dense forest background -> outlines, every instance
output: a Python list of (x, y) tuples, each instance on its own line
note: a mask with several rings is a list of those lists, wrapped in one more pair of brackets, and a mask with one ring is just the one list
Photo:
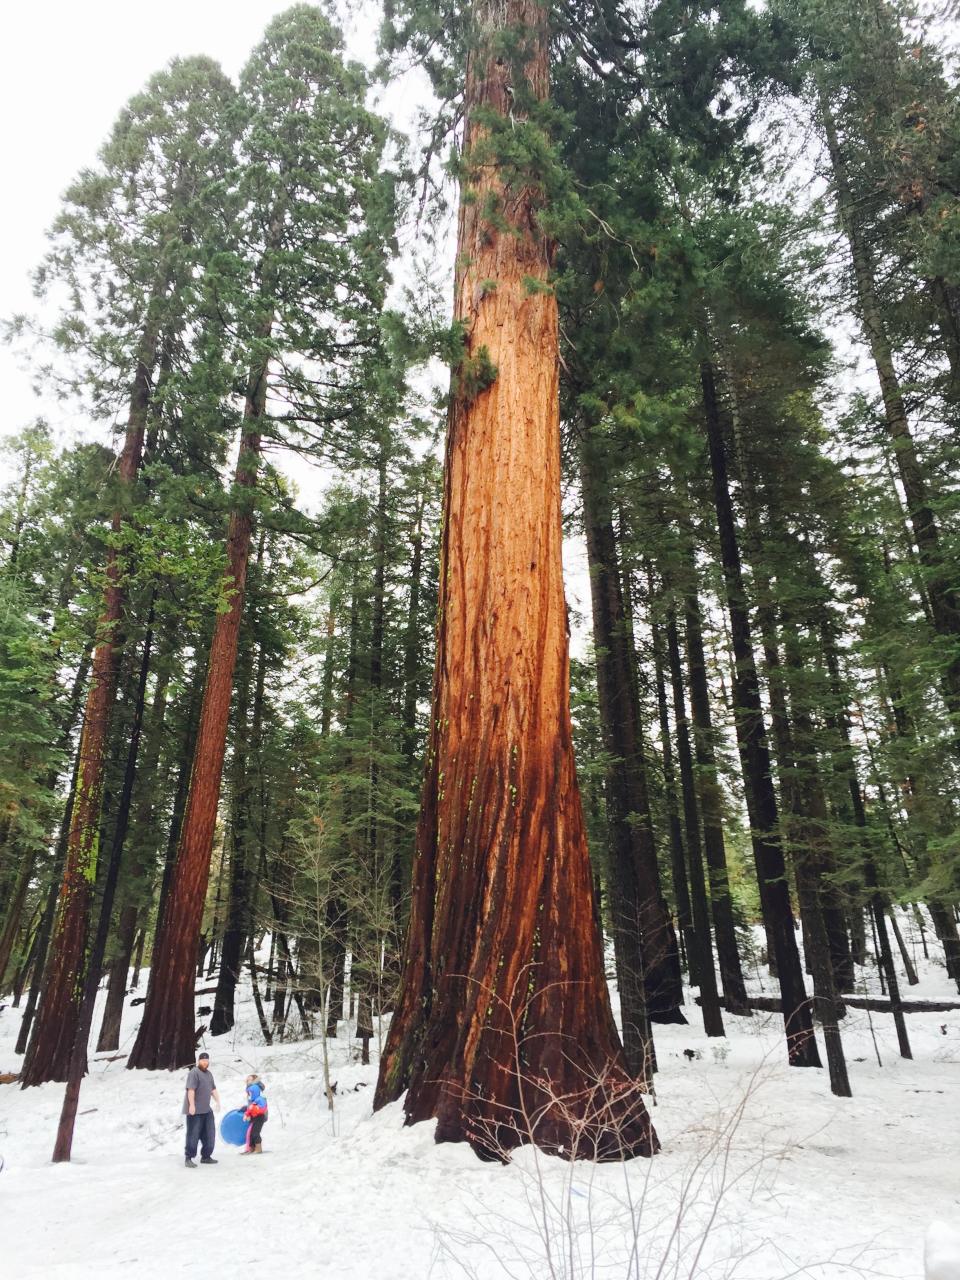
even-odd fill
[[(478, 6), (397, 0), (385, 7), (380, 73), (429, 89), (416, 137), (400, 137), (374, 106), (374, 73), (346, 59), (334, 16), (302, 4), (275, 18), (235, 84), (207, 57), (175, 59), (122, 108), (96, 164), (69, 185), (36, 278), (42, 318), (10, 317), (7, 336), (33, 352), (44, 388), (103, 427), (98, 443), (68, 444), (41, 418), (4, 438), (8, 483), (0, 496), (0, 989), (22, 1008), (22, 1085), (82, 1076), (96, 985), (110, 985), (95, 1048), (116, 1051), (124, 1000), (147, 997), (130, 1067), (176, 1067), (191, 1059), (201, 1022), (214, 1037), (233, 1027), (238, 976), (250, 973), (264, 1040), (329, 1033), (348, 1018), (365, 1057), (398, 999), (422, 780), (428, 771), (446, 411), (482, 398), (499, 372), (449, 311), (456, 178), (463, 178), (463, 64)], [(655, 1070), (656, 1023), (699, 1018), (709, 1036), (752, 1011), (744, 977), (769, 968), (794, 1065), (819, 1065), (818, 1035), (835, 1093), (850, 1092), (842, 1048), (844, 1005), (879, 966), (904, 1057), (911, 1053), (902, 990), (916, 979), (900, 925), (907, 911), (960, 991), (960, 493), (960, 110), (949, 7), (869, 0), (775, 0), (767, 5), (559, 0), (549, 8), (551, 96), (482, 116), (490, 153), (508, 183), (537, 183), (539, 225), (552, 244), (550, 280), (526, 276), (528, 293), (551, 291), (558, 303), (564, 532), (590, 574), (570, 672), (574, 737), (598, 909), (612, 948), (627, 1066), (641, 1080)], [(503, 233), (505, 212), (491, 199), (482, 215)], [(684, 973), (700, 1004), (684, 1003)]]

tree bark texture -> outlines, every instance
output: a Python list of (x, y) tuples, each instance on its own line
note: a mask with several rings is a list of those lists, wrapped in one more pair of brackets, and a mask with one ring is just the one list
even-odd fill
[(402, 1095), (408, 1123), (435, 1117), (437, 1141), (467, 1141), (486, 1158), (505, 1159), (511, 1148), (529, 1141), (569, 1157), (589, 1154), (612, 1159), (654, 1152), (658, 1143), (625, 1061), (609, 1003), (582, 810), (574, 767), (569, 707), (569, 661), (561, 565), (557, 307), (548, 283), (551, 249), (537, 222), (540, 191), (518, 174), (508, 183), (500, 171), (489, 118), (523, 120), (523, 101), (547, 98), (548, 44), (544, 8), (535, 0), (475, 0), (472, 11), (478, 43), (468, 56), (466, 78), (465, 189), (459, 212), (455, 316), (465, 335), (465, 356), (455, 375), (446, 449), (437, 657), (424, 793), (418, 832), (402, 992), (383, 1053), (375, 1107)]

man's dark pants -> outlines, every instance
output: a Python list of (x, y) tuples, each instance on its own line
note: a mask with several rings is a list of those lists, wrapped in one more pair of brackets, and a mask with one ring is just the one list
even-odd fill
[(213, 1112), (209, 1111), (201, 1114), (187, 1115), (186, 1120), (186, 1137), (185, 1154), (188, 1159), (194, 1159), (196, 1155), (199, 1141), (202, 1157), (208, 1157), (212, 1155), (215, 1143), (216, 1130)]

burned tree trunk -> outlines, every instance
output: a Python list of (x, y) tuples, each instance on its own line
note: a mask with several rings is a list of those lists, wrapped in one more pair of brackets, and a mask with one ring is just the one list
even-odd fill
[(383, 1056), (375, 1103), (379, 1107), (404, 1093), (408, 1123), (435, 1117), (437, 1141), (468, 1141), (480, 1154), (496, 1159), (526, 1140), (569, 1157), (590, 1154), (614, 1160), (655, 1151), (657, 1139), (627, 1069), (609, 1003), (582, 810), (574, 767), (569, 707), (569, 666), (561, 562), (557, 307), (548, 279), (552, 247), (537, 224), (542, 195), (532, 179), (501, 174), (492, 120), (523, 120), (527, 103), (547, 97), (548, 44), (544, 8), (535, 0), (476, 1), (472, 10), (478, 39), (467, 65), (464, 197), (459, 215), (455, 312), (466, 346), (454, 383), (445, 462), (440, 614), (428, 761), (418, 836), (403, 988)]

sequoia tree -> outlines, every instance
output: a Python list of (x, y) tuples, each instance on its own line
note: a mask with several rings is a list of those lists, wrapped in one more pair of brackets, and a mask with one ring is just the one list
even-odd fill
[(569, 701), (569, 658), (561, 563), (557, 306), (549, 280), (552, 245), (539, 220), (545, 197), (540, 175), (550, 156), (541, 125), (548, 93), (547, 10), (536, 0), (475, 0), (469, 9), (465, 91), (466, 118), (455, 283), (455, 324), (464, 346), (452, 383), (445, 462), (439, 615), (432, 713), (401, 994), (383, 1054), (375, 1107), (402, 1095), (408, 1123), (435, 1118), (437, 1141), (468, 1141), (483, 1157), (499, 1159), (525, 1140), (569, 1157), (590, 1154), (606, 1160), (655, 1152), (657, 1139), (628, 1072), (609, 1003), (583, 816), (573, 757)]
[[(301, 4), (274, 19), (240, 78), (248, 117), (241, 145), (243, 222), (237, 239), (252, 252), (236, 309), (242, 340), (236, 361), (246, 384), (240, 447), (231, 499), (221, 603), (215, 619), (189, 791), (165, 908), (156, 937), (144, 1018), (127, 1064), (130, 1068), (175, 1068), (193, 1060), (195, 1047), (193, 977), (216, 825), (257, 494), (262, 441), (271, 428), (267, 405), (271, 366), (288, 359), (282, 382), (302, 413), (330, 423), (353, 412), (348, 361), (366, 348), (382, 285), (381, 254), (371, 244), (369, 212), (376, 199), (375, 171), (383, 143), (383, 125), (362, 106), (367, 84), (363, 70), (342, 60), (340, 34), (319, 10)], [(339, 388), (318, 405), (315, 388)], [(314, 363), (309, 377), (301, 367), (305, 359)]]
[(209, 209), (208, 190), (216, 180), (224, 151), (210, 137), (222, 125), (233, 91), (215, 64), (204, 58), (173, 63), (128, 104), (102, 154), (102, 169), (84, 173), (68, 191), (43, 274), (64, 279), (74, 294), (76, 312), (64, 316), (59, 336), (66, 348), (83, 352), (89, 363), (88, 380), (97, 398), (107, 402), (116, 388), (118, 367), (129, 383), (126, 431), (118, 458), (105, 581), (79, 749), (79, 769), (49, 966), (38, 1015), (21, 1076), (23, 1087), (66, 1076), (80, 1002), (91, 898), (96, 879), (106, 750), (121, 657), (130, 558), (123, 544), (137, 500), (137, 486), (162, 335), (182, 330), (197, 264), (198, 227)]

